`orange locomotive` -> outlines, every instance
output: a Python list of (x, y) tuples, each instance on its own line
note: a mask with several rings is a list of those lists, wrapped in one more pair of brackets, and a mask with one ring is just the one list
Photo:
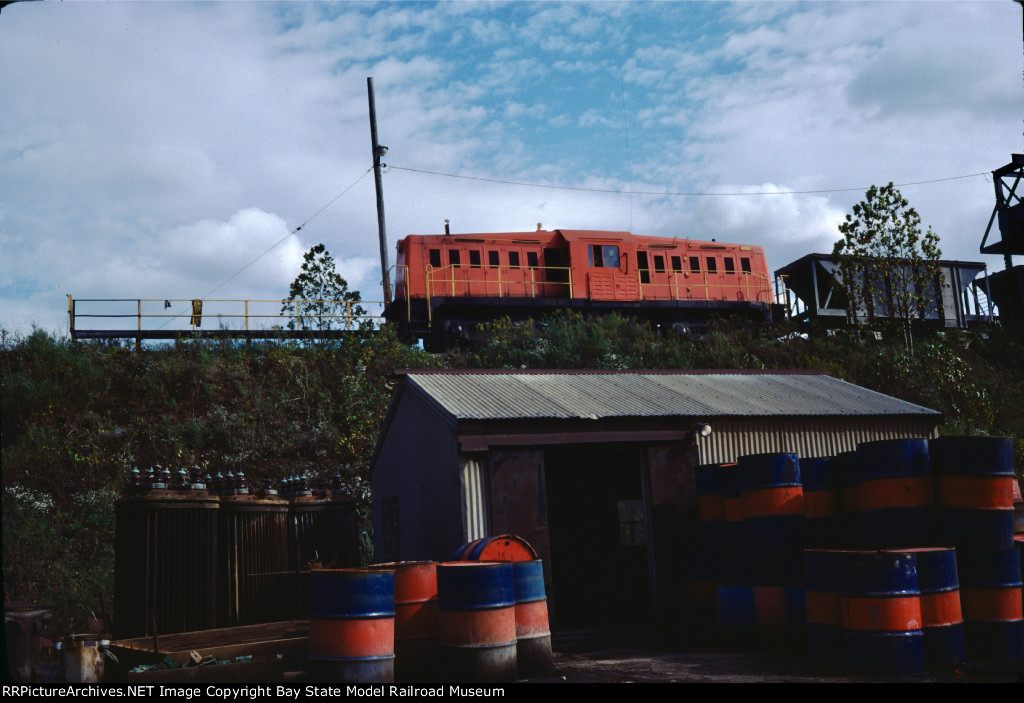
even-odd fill
[(466, 334), (473, 323), (509, 316), (514, 319), (534, 317), (559, 307), (594, 314), (616, 311), (667, 325), (703, 324), (714, 314), (742, 314), (764, 320), (770, 313), (772, 300), (770, 276), (762, 247), (636, 235), (626, 232), (575, 230), (537, 231), (531, 232), (474, 234), (410, 235), (398, 242), (395, 299), (385, 310), (385, 317), (399, 326), (403, 339), (424, 338), (436, 345)]

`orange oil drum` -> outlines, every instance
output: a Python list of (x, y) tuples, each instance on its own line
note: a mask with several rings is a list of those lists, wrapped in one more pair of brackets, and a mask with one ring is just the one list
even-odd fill
[(395, 678), (400, 681), (425, 681), (434, 676), (437, 669), (438, 649), (438, 618), (436, 562), (430, 561), (377, 564), (370, 568), (394, 570), (395, 650)]

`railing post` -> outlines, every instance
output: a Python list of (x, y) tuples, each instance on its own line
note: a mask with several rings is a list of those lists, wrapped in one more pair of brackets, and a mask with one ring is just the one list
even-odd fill
[(71, 295), (67, 293), (69, 318), (69, 333), (73, 340), (74, 339), (75, 325), (75, 310), (74, 301)]
[(244, 302), (244, 309), (245, 329), (247, 333), (249, 330), (249, 321), (248, 302), (247, 298)]

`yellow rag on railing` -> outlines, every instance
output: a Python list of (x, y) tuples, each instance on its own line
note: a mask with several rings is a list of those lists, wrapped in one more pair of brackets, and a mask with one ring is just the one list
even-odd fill
[(202, 318), (202, 300), (192, 299), (192, 310), (191, 325), (194, 327), (200, 327)]

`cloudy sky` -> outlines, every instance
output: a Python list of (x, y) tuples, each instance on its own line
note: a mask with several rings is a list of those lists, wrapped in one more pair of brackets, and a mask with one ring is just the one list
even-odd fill
[(763, 245), (774, 270), (810, 252), (830, 252), (838, 224), (869, 185), (893, 181), (941, 237), (944, 257), (983, 261), (998, 271), (1003, 261), (977, 251), (995, 200), (989, 173), (1024, 149), (1024, 92), (1020, 4), (997, 2), (599, 2), (595, 3), (17, 2), (0, 10), (0, 326), (9, 331), (67, 330), (66, 293), (77, 298), (282, 298), (310, 245), (325, 243), (344, 277), (369, 300), (382, 297), (365, 79), (374, 77), (380, 142), (388, 146), (384, 190), (392, 264), (396, 239), (411, 233), (438, 233), (449, 218), (453, 232), (521, 231), (544, 228), (606, 229)]

